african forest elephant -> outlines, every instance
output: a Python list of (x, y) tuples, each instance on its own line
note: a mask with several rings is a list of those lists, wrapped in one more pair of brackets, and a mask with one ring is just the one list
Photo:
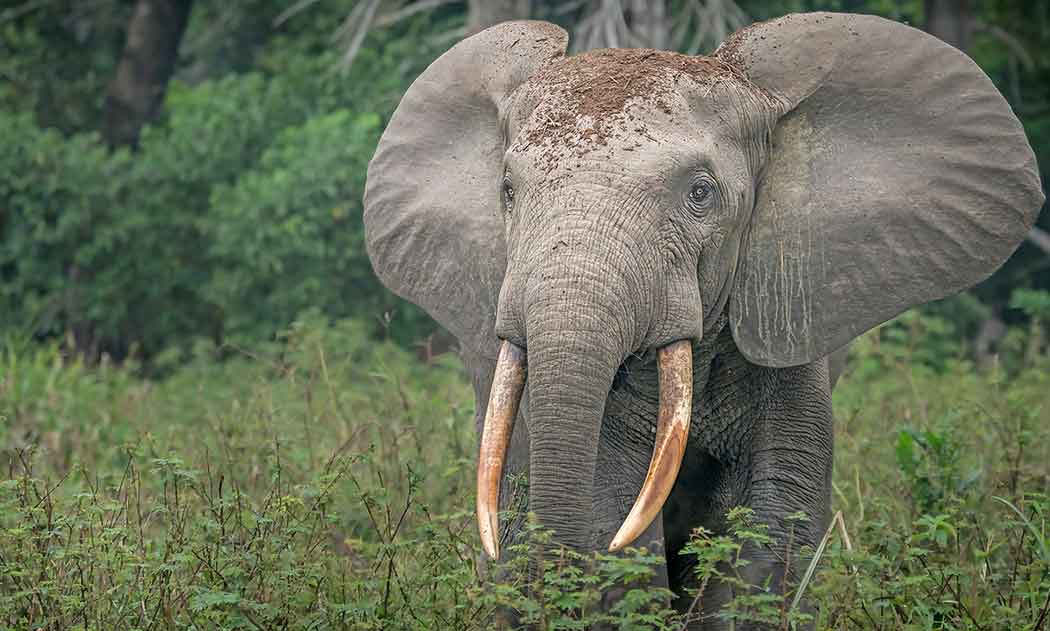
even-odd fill
[[(364, 214), (368, 249), (377, 274), (394, 292), (422, 306), (459, 339), (474, 381), (480, 442), (477, 508), (483, 544), (492, 557), (520, 534), (521, 523), (498, 523), (497, 508), (524, 503), (557, 542), (581, 551), (655, 544), (668, 558), (658, 581), (680, 590), (692, 577), (678, 553), (696, 525), (719, 531), (727, 508), (749, 505), (775, 536), (786, 532), (785, 516), (801, 510), (813, 518), (795, 543), (813, 545), (828, 524), (833, 428), (827, 356), (859, 334), (914, 305), (946, 296), (986, 278), (1012, 253), (1033, 223), (1043, 200), (1036, 162), (1020, 124), (992, 82), (965, 54), (918, 30), (874, 16), (817, 13), (787, 16), (734, 33), (710, 58), (636, 49), (599, 50), (565, 57), (567, 34), (554, 24), (531, 21), (504, 23), (465, 40), (435, 61), (407, 90), (369, 165)], [(757, 583), (782, 570), (778, 551), (754, 549), (748, 571)], [(728, 597), (711, 586), (705, 608)], [(507, 480), (527, 473), (527, 491)]]

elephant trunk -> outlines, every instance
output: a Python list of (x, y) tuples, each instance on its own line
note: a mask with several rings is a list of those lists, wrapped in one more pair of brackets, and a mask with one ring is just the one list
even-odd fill
[(617, 370), (629, 350), (611, 333), (619, 328), (613, 309), (590, 302), (559, 299), (554, 305), (541, 309), (530, 309), (537, 315), (528, 320), (530, 462), (529, 505), (543, 526), (550, 531), (554, 542), (581, 551), (595, 547), (591, 540), (592, 502), (601, 423), (607, 398)]
[(653, 455), (634, 505), (611, 542), (596, 542), (591, 539), (591, 511), (599, 438), (606, 399), (621, 358), (616, 348), (602, 347), (601, 336), (581, 335), (575, 331), (572, 335), (553, 335), (536, 344), (530, 342), (530, 505), (544, 527), (552, 530), (554, 542), (579, 550), (607, 544), (610, 552), (618, 551), (635, 540), (659, 514), (676, 481), (688, 439), (692, 399), (692, 347), (690, 340), (678, 340), (658, 350), (659, 408)]

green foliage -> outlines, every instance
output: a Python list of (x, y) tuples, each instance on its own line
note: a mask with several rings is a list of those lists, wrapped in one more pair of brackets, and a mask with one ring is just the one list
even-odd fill
[(869, 542), (862, 550), (848, 551), (833, 545), (811, 593), (820, 602), (819, 629), (1037, 629), (1045, 617), (1050, 587), (1047, 564), (1034, 537), (1024, 535), (1032, 519), (1041, 519), (1047, 508), (1046, 496), (1031, 495), (1023, 497), (1024, 510), (989, 506), (986, 513), (977, 514), (958, 510), (918, 517), (907, 530), (878, 521), (862, 526), (859, 535)]
[[(170, 346), (186, 351), (199, 339), (244, 343), (270, 340), (302, 311), (315, 307), (331, 318), (399, 311), (392, 332), (404, 339), (424, 337), (434, 326), (417, 310), (397, 304), (374, 277), (363, 249), (361, 202), (365, 170), (384, 123), (408, 83), (440, 49), (395, 39), (408, 36), (426, 22), (416, 20), (379, 52), (369, 47), (348, 76), (334, 73), (335, 55), (306, 45), (317, 33), (300, 27), (294, 40), (277, 37), (258, 50), (256, 67), (191, 84), (175, 81), (169, 86), (164, 118), (144, 130), (137, 153), (109, 152), (94, 132), (61, 133), (40, 126), (46, 118), (24, 111), (31, 103), (0, 112), (0, 130), (5, 140), (0, 166), (10, 177), (0, 184), (0, 332), (47, 339), (69, 336), (75, 348), (93, 358), (102, 353), (151, 358)], [(20, 28), (5, 24), (12, 37), (32, 37), (39, 24), (31, 21)]]
[[(879, 330), (861, 338), (852, 350), (851, 367), (835, 394), (837, 416), (835, 502), (843, 511), (858, 547), (851, 552), (833, 544), (810, 592), (820, 605), (820, 628), (849, 629), (1035, 629), (1050, 600), (1050, 567), (1045, 563), (1045, 490), (1050, 482), (1050, 454), (1045, 443), (1048, 421), (1044, 402), (1050, 365), (1045, 355), (1034, 359), (1034, 364), (1008, 375), (1001, 364), (979, 372), (968, 361), (948, 360), (938, 371), (897, 359), (919, 345), (919, 337), (886, 339)], [(927, 323), (921, 322), (911, 330), (924, 331)]]
[[(759, 620), (784, 629), (811, 618), (822, 629), (1036, 629), (1050, 593), (1050, 497), (1050, 447), (1045, 396), (1050, 378), (1046, 360), (1007, 379), (1000, 368), (978, 373), (967, 362), (949, 361), (941, 371), (897, 362), (900, 351), (914, 340), (886, 341), (876, 332), (861, 340), (835, 393), (838, 422), (833, 504), (843, 513), (852, 548), (835, 528), (817, 551), (798, 547), (791, 533), (806, 517), (792, 514), (787, 541), (778, 541), (746, 506), (731, 510), (721, 531), (697, 530), (683, 553), (692, 560), (698, 588), (684, 595), (688, 615), (670, 610), (671, 593), (647, 584), (663, 555), (649, 550), (631, 550), (624, 556), (547, 551), (538, 573), (533, 565), (551, 540), (534, 522), (497, 567), (482, 568), (473, 513), (474, 432), (471, 388), (457, 360), (443, 355), (426, 366), (393, 342), (372, 343), (362, 322), (347, 320), (331, 325), (315, 312), (279, 336), (280, 342), (216, 362), (219, 350), (202, 342), (160, 382), (136, 377), (136, 366), (88, 365), (51, 347), (7, 345), (0, 361), (0, 627), (14, 628), (178, 628), (489, 629), (492, 618), (513, 611), (542, 629), (578, 629), (602, 621), (620, 629), (679, 630), (684, 622), (715, 614), (709, 606), (711, 580), (732, 584), (736, 595), (721, 614), (738, 625)], [(791, 565), (781, 586), (749, 574), (745, 549), (791, 550)], [(599, 605), (614, 584), (624, 596), (611, 611)]]
[(233, 185), (216, 187), (212, 196), (212, 253), (219, 262), (205, 293), (225, 313), (225, 332), (230, 338), (245, 343), (266, 338), (305, 309), (315, 305), (336, 316), (381, 311), (381, 301), (363, 244), (363, 230), (356, 201), (362, 195), (367, 158), (359, 148), (376, 144), (380, 130), (379, 116), (370, 114), (354, 117), (345, 109), (283, 131), (262, 156), (257, 168), (241, 175)]
[[(698, 587), (693, 594), (693, 607), (701, 606), (701, 614), (704, 596), (713, 579), (731, 588), (736, 596), (718, 613), (709, 613), (737, 623), (754, 623), (774, 625), (784, 628), (813, 620), (812, 616), (790, 605), (796, 581), (779, 585), (770, 585), (767, 581), (755, 586), (744, 574), (750, 563), (744, 553), (748, 549), (772, 548), (778, 543), (768, 533), (768, 525), (757, 521), (752, 510), (745, 507), (735, 507), (726, 514), (727, 529), (724, 534), (716, 534), (702, 527), (696, 529), (681, 554), (691, 557), (696, 561), (693, 571), (698, 580)], [(792, 515), (788, 517), (790, 522), (789, 539), (793, 539), (795, 525), (807, 519), (804, 515)]]
[[(434, 597), (451, 598), (453, 590), (474, 582), (472, 565), (461, 561), (468, 515), (436, 516), (451, 513), (448, 498), (465, 496), (468, 486), (465, 471), (472, 453), (470, 392), (457, 363), (442, 359), (427, 367), (392, 343), (374, 344), (355, 321), (328, 327), (316, 316), (288, 331), (281, 347), (217, 364), (213, 350), (205, 347), (171, 378), (157, 384), (132, 377), (132, 367), (87, 369), (79, 359), (66, 364), (56, 349), (5, 353), (0, 370), (0, 460), (11, 477), (0, 488), (0, 624), (15, 628), (118, 628), (127, 625), (229, 629), (289, 623), (359, 629), (360, 612), (373, 606), (390, 620), (410, 619), (404, 594), (434, 589)], [(381, 559), (407, 574), (392, 602), (370, 564)], [(457, 582), (435, 584), (423, 567), (457, 577)], [(407, 504), (412, 509), (400, 531), (398, 517)], [(433, 617), (419, 629), (444, 627)]]
[(1010, 302), (1010, 307), (1021, 310), (1031, 317), (1035, 318), (1046, 319), (1050, 314), (1050, 292), (1041, 290), (1018, 289), (1013, 292)]
[(118, 0), (96, 0), (88, 10), (77, 0), (51, 0), (47, 2), (4, 3), (0, 11), (0, 112), (16, 112), (32, 114), (40, 127), (57, 129), (68, 135), (94, 129), (101, 119), (106, 85), (116, 68), (119, 53), (123, 45), (123, 32), (131, 12), (132, 4)]
[(977, 483), (980, 473), (979, 468), (967, 473), (962, 471), (962, 452), (955, 435), (959, 428), (948, 419), (944, 419), (944, 430), (927, 429), (922, 431), (906, 428), (899, 430), (895, 452), (897, 463), (904, 478), (910, 486), (910, 492), (917, 509), (924, 513), (944, 508), (951, 499), (964, 494)]
[(97, 284), (99, 292), (86, 299), (81, 285), (75, 280), (112, 255), (119, 235), (103, 226), (111, 211), (110, 201), (123, 195), (126, 189), (121, 175), (129, 166), (128, 154), (121, 152), (110, 156), (100, 144), (96, 135), (80, 135), (66, 140), (56, 131), (36, 129), (29, 115), (0, 113), (0, 133), (5, 138), (6, 150), (0, 154), (0, 168), (9, 174), (0, 185), (0, 195), (7, 203), (2, 219), (5, 239), (0, 244), (0, 299), (5, 315), (5, 329), (18, 328), (40, 333), (65, 333), (59, 314), (78, 311), (86, 318), (101, 318), (102, 335), (106, 334), (107, 324), (124, 316), (117, 308), (113, 314), (107, 306), (116, 293), (123, 289), (116, 284)]

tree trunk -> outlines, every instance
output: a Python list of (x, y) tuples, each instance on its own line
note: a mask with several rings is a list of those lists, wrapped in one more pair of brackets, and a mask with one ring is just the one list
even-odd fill
[(532, 5), (531, 0), (469, 0), (469, 6), (467, 36), (474, 34), (501, 22), (513, 20), (526, 19), (530, 17)]
[(970, 0), (925, 0), (924, 4), (925, 16), (925, 30), (929, 33), (965, 52), (969, 48), (972, 25), (971, 20)]
[(102, 133), (109, 146), (136, 145), (142, 127), (156, 116), (162, 103), (167, 84), (174, 70), (180, 42), (184, 34), (193, 0), (138, 0), (128, 26), (125, 46), (115, 75), (108, 87), (103, 115)]

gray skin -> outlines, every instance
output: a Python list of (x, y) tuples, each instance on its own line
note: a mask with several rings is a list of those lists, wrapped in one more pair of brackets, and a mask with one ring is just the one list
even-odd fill
[[(369, 252), (379, 277), (394, 291), (422, 306), (459, 338), (475, 384), (479, 430), (501, 339), (527, 350), (528, 378), (505, 467), (500, 508), (528, 508), (558, 543), (583, 551), (605, 549), (638, 495), (652, 452), (658, 402), (656, 350), (685, 338), (693, 343), (694, 414), (681, 471), (661, 514), (634, 545), (665, 550), (667, 563), (655, 581), (683, 593), (693, 576), (678, 553), (696, 525), (721, 533), (728, 508), (749, 505), (781, 543), (749, 551), (748, 579), (780, 588), (788, 515), (801, 510), (812, 520), (794, 533), (795, 546), (814, 545), (828, 523), (833, 440), (828, 355), (860, 333), (912, 306), (956, 292), (988, 276), (1015, 249), (1035, 219), (1043, 199), (1034, 157), (1019, 123), (987, 77), (964, 54), (915, 29), (870, 16), (803, 14), (757, 25), (732, 36), (710, 59), (650, 51), (601, 51), (563, 58), (567, 37), (560, 28), (543, 22), (507, 22), (465, 40), (436, 61), (407, 91), (370, 164), (364, 211)], [(731, 594), (723, 584), (709, 587), (703, 609), (713, 613)], [(501, 523), (501, 549), (521, 536), (521, 523)], [(726, 629), (726, 621), (711, 615), (699, 629)], [(508, 481), (527, 475), (527, 490)]]

